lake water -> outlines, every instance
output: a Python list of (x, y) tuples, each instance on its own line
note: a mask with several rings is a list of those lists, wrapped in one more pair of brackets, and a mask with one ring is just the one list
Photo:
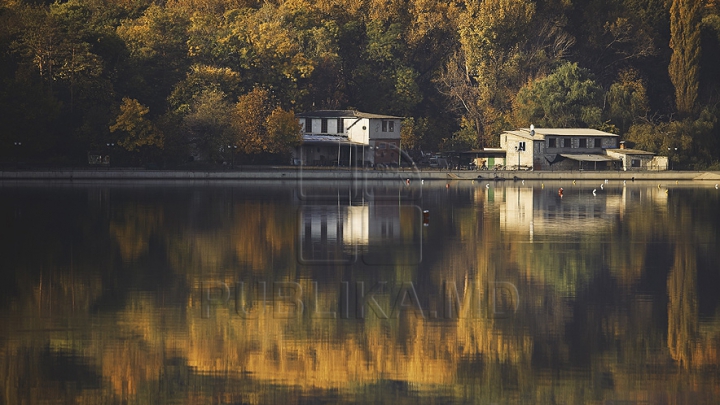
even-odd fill
[(0, 403), (161, 404), (437, 403), (504, 404), (712, 404), (720, 397), (720, 191), (705, 183), (600, 182), (411, 182), (230, 182), (0, 183), (0, 259)]

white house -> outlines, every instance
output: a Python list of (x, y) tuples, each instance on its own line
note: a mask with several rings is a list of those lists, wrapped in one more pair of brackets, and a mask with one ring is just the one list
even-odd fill
[(619, 149), (619, 135), (588, 128), (536, 128), (532, 127), (503, 132), (500, 137), (500, 145), (506, 152), (506, 166), (512, 169), (531, 170), (561, 170), (584, 169), (593, 170), (616, 169), (621, 167), (621, 159), (605, 152), (609, 149)]
[(402, 117), (367, 113), (351, 110), (321, 110), (302, 113), (296, 115), (302, 127), (303, 137), (302, 144), (293, 151), (293, 162), (297, 165), (343, 166), (354, 166), (382, 164), (398, 164), (400, 160), (400, 133)]
[(625, 148), (622, 142), (619, 149), (611, 149), (605, 150), (608, 156), (619, 159), (621, 161), (623, 169), (627, 171), (630, 170), (634, 171), (645, 170), (668, 170), (668, 157), (664, 156), (655, 156), (655, 154), (651, 152), (634, 149), (629, 149)]

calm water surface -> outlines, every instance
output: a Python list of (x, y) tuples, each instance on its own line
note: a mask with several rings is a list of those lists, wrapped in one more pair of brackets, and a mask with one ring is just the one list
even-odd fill
[(141, 183), (0, 183), (0, 261), (0, 403), (157, 404), (371, 403), (712, 404), (720, 397), (720, 191), (708, 184), (607, 183), (558, 183), (400, 182), (380, 183), (155, 182)]

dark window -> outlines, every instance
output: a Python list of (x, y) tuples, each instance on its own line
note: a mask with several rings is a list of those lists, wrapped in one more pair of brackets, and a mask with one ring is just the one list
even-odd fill
[(328, 127), (328, 121), (326, 118), (322, 118), (321, 121), (321, 133), (327, 133)]
[(344, 125), (344, 119), (340, 118), (338, 118), (337, 121), (337, 133), (343, 133), (345, 132)]
[(563, 147), (568, 148), (572, 147), (571, 146), (571, 139), (569, 138), (564, 138), (563, 141)]
[(382, 120), (382, 132), (394, 132), (394, 121), (388, 120)]
[(595, 138), (594, 141), (594, 147), (597, 148), (601, 148), (601, 138)]
[(579, 147), (582, 148), (587, 148), (587, 139), (583, 138), (582, 138), (580, 139), (579, 140)]
[(523, 141), (518, 143), (518, 151), (525, 151), (526, 149), (526, 143)]
[(555, 148), (556, 146), (556, 138), (549, 138), (548, 141), (548, 147), (551, 148)]
[(632, 159), (631, 162), (631, 167), (635, 167), (637, 168), (641, 167), (641, 163), (640, 159)]
[(305, 132), (308, 133), (312, 133), (312, 119), (310, 118), (306, 118), (305, 121)]

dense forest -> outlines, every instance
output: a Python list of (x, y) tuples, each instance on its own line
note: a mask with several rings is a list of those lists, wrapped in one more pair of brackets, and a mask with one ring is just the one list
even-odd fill
[(390, 0), (73, 0), (53, 3), (41, 0), (0, 0), (0, 162), (37, 164), (86, 165), (89, 150), (113, 154), (121, 164), (172, 167), (186, 164), (192, 154), (212, 163), (233, 159), (243, 163), (285, 161), (288, 148), (299, 141), (295, 112), (323, 109), (350, 109), (403, 116), (403, 149), (431, 151), (497, 146), (501, 130), (526, 126), (591, 127), (613, 132), (640, 148), (670, 156), (675, 168), (718, 168), (720, 156), (720, 68), (720, 2), (713, 0), (497, 0), (490, 1)]

